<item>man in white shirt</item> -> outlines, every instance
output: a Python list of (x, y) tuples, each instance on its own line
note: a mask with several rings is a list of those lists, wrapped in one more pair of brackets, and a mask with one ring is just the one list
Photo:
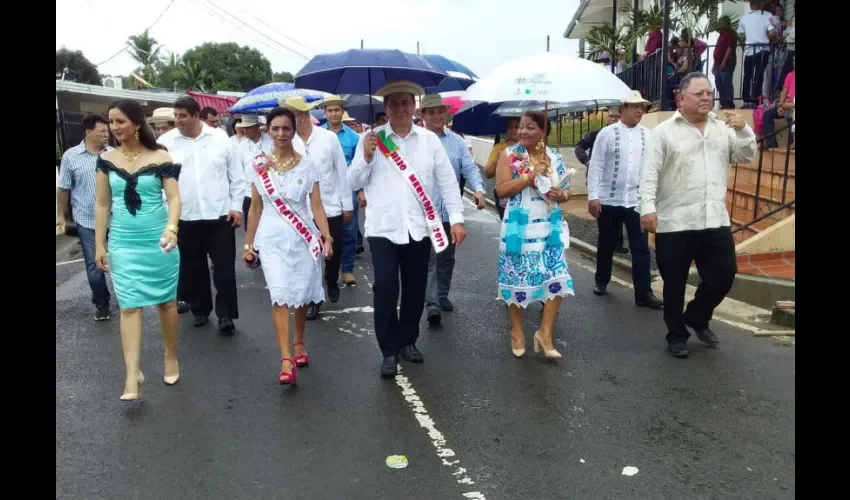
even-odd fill
[(664, 304), (652, 293), (650, 277), (650, 256), (648, 244), (648, 235), (641, 230), (640, 217), (637, 211), (640, 170), (650, 131), (639, 123), (650, 102), (644, 99), (638, 91), (634, 91), (624, 100), (620, 110), (620, 120), (602, 129), (596, 136), (589, 164), (587, 180), (588, 192), (588, 210), (598, 221), (598, 250), (594, 294), (600, 297), (607, 294), (607, 286), (611, 278), (613, 257), (621, 227), (625, 224), (632, 256), (632, 273), (636, 306), (660, 309)]
[[(698, 338), (710, 346), (717, 346), (720, 342), (709, 327), (713, 312), (731, 288), (737, 271), (735, 247), (726, 206), (727, 175), (729, 163), (750, 163), (756, 153), (756, 135), (737, 113), (726, 111), (727, 122), (720, 121), (711, 111), (713, 104), (713, 91), (707, 77), (701, 73), (691, 73), (681, 80), (681, 92), (678, 98), (679, 110), (655, 128), (650, 137), (641, 173), (639, 209), (642, 227), (656, 234), (656, 260), (663, 280), (664, 318), (667, 327), (668, 352), (677, 357), (687, 357), (688, 327), (694, 329)], [(695, 261), (701, 280), (694, 297), (683, 314), (685, 290), (692, 260)]]
[[(743, 108), (754, 108), (758, 103), (758, 99), (762, 94), (762, 90), (764, 79), (764, 74), (770, 58), (770, 47), (767, 45), (776, 39), (774, 26), (770, 22), (771, 14), (763, 10), (763, 0), (750, 0), (751, 11), (743, 16), (739, 21), (738, 33), (744, 36), (745, 40), (742, 97), (744, 104)], [(756, 47), (752, 44), (761, 44)]]
[[(347, 165), (341, 144), (336, 134), (328, 130), (313, 125), (310, 113), (312, 106), (306, 103), (303, 97), (293, 97), (285, 100), (281, 100), (279, 104), (295, 113), (297, 130), (293, 141), (293, 148), (300, 154), (309, 158), (317, 171), (322, 202), (326, 213), (332, 241), (333, 256), (325, 262), (325, 271), (324, 275), (328, 296), (332, 303), (337, 303), (340, 292), (338, 282), (341, 262), (344, 224), (352, 219), (353, 213), (352, 195), (347, 176)], [(311, 303), (308, 307), (306, 319), (311, 320), (318, 319), (321, 304)]]
[[(236, 146), (236, 156), (242, 167), (246, 180), (254, 157), (261, 153), (272, 154), (274, 146), (271, 136), (261, 133), (259, 119), (257, 115), (243, 115), (239, 122), (235, 124), (235, 129), (241, 131), (243, 138)], [(247, 233), (248, 221), (248, 215), (251, 202), (251, 185), (246, 182), (246, 190), (242, 204), (243, 224)]]
[(235, 277), (235, 228), (240, 225), (242, 217), (241, 208), (246, 188), (244, 171), (226, 134), (216, 131), (201, 121), (197, 102), (190, 97), (182, 97), (173, 104), (177, 128), (161, 136), (158, 142), (166, 147), (174, 162), (182, 165), (179, 183), (182, 205), (180, 221), (180, 244), (181, 260), (180, 279), (194, 317), (194, 325), (199, 327), (207, 324), (213, 307), (207, 256), (211, 259), (213, 266), (213, 277), (216, 287), (215, 310), (221, 333), (232, 333), (235, 328), (233, 320), (239, 318)]
[[(432, 247), (438, 252), (446, 250), (450, 241), (459, 247), (465, 237), (463, 210), (456, 174), (443, 145), (437, 135), (411, 123), (417, 97), (425, 94), (423, 87), (408, 81), (391, 81), (375, 93), (382, 97), (390, 123), (375, 128), (373, 133), (365, 134), (358, 144), (348, 175), (351, 189), (364, 189), (367, 198), (365, 232), (371, 249), (374, 272), (374, 325), (377, 339), (384, 358), (380, 369), (382, 378), (396, 375), (399, 355), (412, 362), (423, 362), (423, 355), (415, 346), (425, 302), (429, 258)], [(442, 223), (438, 200), (442, 201), (451, 225), (451, 235), (447, 234)], [(401, 291), (401, 304), (397, 311)]]

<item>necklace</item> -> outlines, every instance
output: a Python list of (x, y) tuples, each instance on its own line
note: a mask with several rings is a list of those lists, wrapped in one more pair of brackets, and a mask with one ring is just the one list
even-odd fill
[(296, 166), (299, 162), (300, 158), (297, 152), (293, 152), (290, 156), (284, 159), (277, 156), (274, 152), (271, 156), (272, 162), (272, 168), (279, 173), (284, 173), (290, 170)]
[(122, 154), (125, 158), (130, 166), (131, 165), (132, 165), (139, 155), (139, 151), (131, 152), (126, 151), (122, 147)]

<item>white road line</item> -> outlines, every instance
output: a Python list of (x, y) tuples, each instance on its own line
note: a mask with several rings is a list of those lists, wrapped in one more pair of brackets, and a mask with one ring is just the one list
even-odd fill
[(68, 264), (81, 262), (85, 260), (82, 258), (79, 259), (71, 260), (69, 261), (57, 262), (56, 265), (57, 266)]

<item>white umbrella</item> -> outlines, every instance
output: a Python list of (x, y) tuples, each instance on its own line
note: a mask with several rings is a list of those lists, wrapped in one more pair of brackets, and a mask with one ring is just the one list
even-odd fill
[(596, 63), (577, 57), (547, 52), (507, 62), (479, 80), (468, 88), (465, 97), (466, 101), (494, 103), (522, 101), (533, 101), (559, 103), (560, 107), (579, 101), (622, 101), (632, 90), (612, 73)]

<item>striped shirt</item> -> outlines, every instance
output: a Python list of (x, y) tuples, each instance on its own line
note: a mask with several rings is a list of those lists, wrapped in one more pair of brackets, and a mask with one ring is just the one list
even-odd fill
[[(58, 187), (71, 193), (70, 200), (72, 208), (72, 216), (77, 225), (89, 229), (95, 229), (94, 214), (96, 191), (96, 162), (98, 155), (93, 154), (86, 149), (85, 140), (77, 146), (71, 148), (64, 153), (61, 160)], [(114, 149), (107, 145), (103, 151)]]
[[(480, 169), (471, 156), (465, 139), (452, 131), (444, 128), (442, 133), (437, 135), (445, 149), (455, 173), (456, 178), (459, 180), (461, 176), (469, 183), (473, 191), (483, 193), (485, 188)], [(444, 205), (441, 209), (443, 222), (449, 222), (449, 215)]]

